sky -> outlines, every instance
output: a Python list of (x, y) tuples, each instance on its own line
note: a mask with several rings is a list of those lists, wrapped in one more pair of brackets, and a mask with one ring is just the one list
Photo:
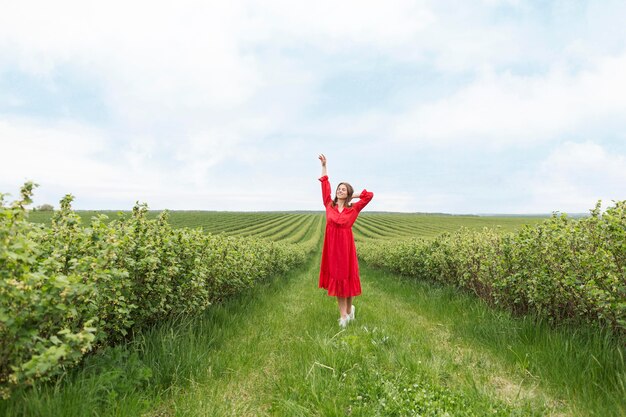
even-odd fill
[(33, 204), (57, 204), (65, 194), (75, 195), (75, 209), (130, 210), (138, 200), (157, 210), (322, 210), (319, 153), (326, 154), (331, 185), (347, 180), (358, 191), (366, 188), (376, 195), (366, 210), (379, 211), (467, 213), (585, 213), (601, 199), (605, 208), (626, 197), (626, 24), (625, 1), (405, 0), (359, 0), (299, 2), (285, 0), (215, 1), (0, 1), (0, 193), (10, 193), (5, 202), (15, 200), (24, 181), (38, 182)]

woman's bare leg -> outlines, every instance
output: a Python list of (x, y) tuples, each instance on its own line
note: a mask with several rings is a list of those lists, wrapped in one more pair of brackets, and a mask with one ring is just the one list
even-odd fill
[(348, 316), (351, 313), (352, 309), (352, 297), (347, 297), (346, 300), (346, 309)]
[(345, 318), (349, 313), (347, 309), (347, 299), (344, 297), (337, 297), (339, 310), (341, 318)]

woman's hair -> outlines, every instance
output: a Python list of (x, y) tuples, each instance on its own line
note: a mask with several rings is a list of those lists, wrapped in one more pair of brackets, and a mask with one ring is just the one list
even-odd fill
[[(347, 197), (346, 199), (347, 207), (351, 207), (352, 204), (350, 202), (352, 198), (354, 191), (353, 187), (348, 183), (346, 182), (340, 182), (336, 188), (336, 192), (338, 189), (341, 185), (345, 185), (347, 190)], [(334, 208), (337, 204), (338, 199), (337, 197), (337, 191), (335, 194), (335, 197), (332, 204)]]

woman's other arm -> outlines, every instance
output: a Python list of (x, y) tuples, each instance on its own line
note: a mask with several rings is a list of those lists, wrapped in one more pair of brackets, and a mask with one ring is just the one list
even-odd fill
[(360, 200), (353, 204), (353, 206), (357, 211), (361, 211), (372, 199), (375, 193), (371, 192), (370, 192), (365, 189), (359, 193), (355, 193), (353, 194), (353, 198), (360, 198), (358, 199)]

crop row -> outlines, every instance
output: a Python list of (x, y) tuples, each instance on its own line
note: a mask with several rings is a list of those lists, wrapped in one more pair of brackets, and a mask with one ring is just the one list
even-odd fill
[[(515, 231), (525, 224), (535, 224), (544, 219), (537, 217), (496, 217), (385, 213), (370, 213), (366, 212), (361, 214), (354, 226), (355, 240), (364, 242), (374, 239), (396, 240), (415, 237), (432, 238), (444, 232), (452, 232), (462, 227), (477, 230), (487, 227), (497, 228), (503, 232)], [(167, 221), (175, 228), (199, 228), (214, 234), (223, 233), (228, 235), (259, 236), (277, 241), (294, 242), (293, 236), (302, 232), (300, 226), (292, 227), (297, 218), (324, 218), (318, 213), (251, 212), (172, 211)], [(80, 211), (76, 213), (87, 223), (91, 217), (104, 213), (112, 220), (117, 217), (124, 218), (129, 212)], [(31, 221), (49, 224), (51, 214), (44, 212), (33, 212), (30, 216)], [(159, 213), (151, 211), (146, 214), (149, 219), (156, 219)], [(310, 227), (312, 223), (303, 222), (302, 227)]]
[(521, 314), (533, 313), (554, 323), (570, 322), (609, 326), (622, 336), (626, 336), (626, 201), (621, 201), (601, 214), (598, 204), (589, 217), (575, 219), (556, 214), (538, 224), (525, 226), (516, 232), (504, 233), (495, 229), (472, 230), (465, 228), (430, 239), (418, 238), (403, 240), (366, 240), (359, 243), (358, 252), (362, 259), (375, 266), (383, 266), (416, 278), (452, 284), (469, 290), (491, 303)]
[(308, 215), (307, 221), (305, 224), (299, 225), (296, 230), (291, 230), (289, 234), (280, 241), (291, 243), (304, 243), (311, 240), (319, 240), (323, 232), (323, 226), (325, 225), (324, 218), (320, 215)]
[(275, 233), (288, 227), (299, 219), (298, 215), (283, 214), (271, 220), (255, 224), (250, 227), (235, 230), (231, 233), (242, 236), (248, 236), (252, 235), (262, 237), (270, 237), (275, 235)]
[(25, 207), (31, 202), (32, 184), (26, 184), (22, 190), (22, 199), (7, 207), (0, 197), (0, 394), (7, 397), (14, 386), (27, 385), (38, 379), (46, 379), (79, 362), (84, 355), (96, 346), (116, 343), (136, 330), (175, 314), (200, 313), (212, 303), (228, 297), (274, 274), (283, 272), (304, 261), (311, 244), (287, 244), (266, 239), (209, 234), (200, 229), (172, 228), (166, 211), (155, 219), (149, 219), (146, 205), (136, 205), (131, 214), (112, 221), (101, 215), (93, 217), (88, 225), (83, 226), (81, 219), (71, 208), (72, 196), (66, 196), (48, 226), (30, 222)]
[(436, 215), (388, 213), (364, 213), (359, 218), (354, 227), (356, 242), (364, 242), (375, 240), (394, 240), (418, 237), (425, 238), (433, 238), (442, 233), (455, 231), (462, 227), (470, 229), (479, 230), (485, 227), (496, 228), (503, 232), (516, 230), (526, 224), (535, 224), (543, 219), (536, 217), (495, 217)]
[[(221, 233), (233, 236), (247, 236), (262, 237), (277, 241), (281, 241), (289, 243), (299, 243), (299, 238), (308, 232), (307, 228), (314, 227), (314, 223), (322, 220), (322, 216), (317, 213), (256, 212), (252, 213), (244, 212), (179, 211), (178, 211), (173, 211), (169, 213), (168, 221), (173, 228), (201, 228), (206, 232), (217, 234)], [(103, 214), (107, 214), (108, 220), (123, 219), (128, 216), (130, 212), (100, 211), (77, 211), (83, 222), (89, 222), (92, 217)], [(29, 218), (32, 222), (50, 225), (52, 212), (31, 212)], [(149, 220), (158, 218), (159, 213), (149, 210), (146, 215)], [(301, 221), (296, 226), (297, 218)]]

